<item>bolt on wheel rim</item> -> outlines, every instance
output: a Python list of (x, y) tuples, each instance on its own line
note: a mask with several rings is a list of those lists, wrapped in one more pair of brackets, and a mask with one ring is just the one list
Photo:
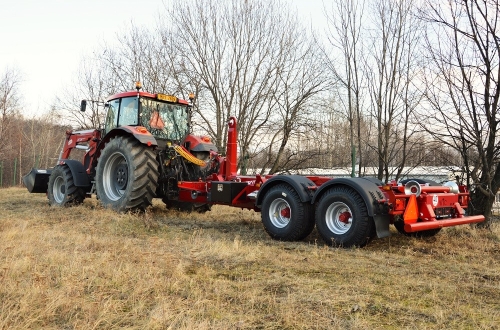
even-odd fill
[(328, 228), (332, 233), (337, 234), (344, 234), (349, 231), (351, 227), (353, 219), (351, 210), (347, 205), (341, 202), (334, 202), (327, 208), (325, 218), (326, 224)]
[(269, 217), (271, 222), (275, 227), (280, 228), (284, 228), (289, 224), (291, 216), (291, 210), (290, 206), (287, 201), (281, 198), (278, 198), (273, 201), (270, 206), (269, 211)]
[(65, 183), (63, 178), (59, 176), (54, 180), (53, 189), (53, 196), (55, 201), (59, 204), (63, 202), (65, 195)]
[(103, 172), (103, 183), (104, 193), (106, 194), (107, 198), (113, 201), (117, 201), (123, 196), (127, 186), (128, 176), (128, 168), (126, 160), (123, 154), (118, 151), (110, 156), (104, 167)]

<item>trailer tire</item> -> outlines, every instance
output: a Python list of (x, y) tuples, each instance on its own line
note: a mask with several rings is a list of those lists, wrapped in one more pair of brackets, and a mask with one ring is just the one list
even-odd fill
[(74, 183), (74, 179), (70, 168), (66, 165), (57, 165), (52, 171), (48, 183), (47, 196), (49, 200), (49, 204), (52, 206), (57, 206), (61, 207), (77, 205), (83, 203), (86, 193), (81, 187), (76, 187)]
[(311, 204), (306, 202), (302, 202), (297, 192), (291, 186), (281, 183), (272, 188), (264, 195), (261, 211), (262, 222), (266, 231), (273, 239), (285, 241), (294, 241), (301, 240), (308, 236), (312, 231), (314, 227), (314, 218), (313, 214), (314, 210)]
[(406, 236), (411, 237), (421, 238), (432, 237), (439, 233), (440, 232), (442, 228), (438, 228), (421, 231), (415, 232), (406, 232), (404, 228), (404, 222), (401, 218), (393, 223), (398, 232)]
[(103, 206), (114, 209), (119, 212), (130, 210), (143, 210), (152, 204), (152, 199), (156, 196), (155, 192), (158, 185), (158, 164), (155, 153), (152, 148), (141, 143), (133, 137), (119, 136), (109, 141), (104, 148), (98, 160), (96, 171), (96, 192)]
[(334, 246), (348, 247), (357, 246), (361, 247), (367, 244), (375, 235), (375, 227), (373, 219), (369, 217), (367, 207), (362, 197), (356, 191), (349, 187), (345, 186), (334, 186), (325, 192), (321, 197), (318, 203), (316, 211), (316, 227), (320, 235), (327, 244)]

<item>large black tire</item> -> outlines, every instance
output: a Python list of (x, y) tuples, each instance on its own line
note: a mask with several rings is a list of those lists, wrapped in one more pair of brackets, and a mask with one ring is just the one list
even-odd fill
[(60, 207), (77, 205), (83, 203), (86, 194), (82, 187), (75, 187), (73, 176), (70, 168), (66, 165), (57, 165), (52, 171), (48, 183), (47, 196), (49, 200), (49, 204), (52, 206), (56, 206)]
[(320, 235), (327, 244), (334, 246), (348, 247), (357, 246), (361, 247), (365, 245), (374, 237), (375, 227), (373, 219), (369, 217), (366, 205), (361, 196), (354, 189), (344, 186), (335, 186), (326, 191), (320, 198), (316, 211), (316, 227)]
[(398, 232), (406, 236), (411, 237), (423, 238), (428, 237), (432, 237), (439, 233), (440, 232), (442, 228), (438, 228), (427, 230), (415, 232), (409, 232), (405, 231), (404, 226), (404, 221), (401, 219), (397, 219), (394, 223), (395, 228), (399, 231)]
[(278, 184), (267, 192), (264, 196), (261, 211), (262, 222), (266, 231), (273, 239), (285, 241), (291, 241), (302, 240), (310, 234), (314, 227), (314, 209), (311, 204), (301, 201), (299, 196), (293, 188), (286, 184)]
[(158, 168), (158, 164), (154, 150), (141, 143), (132, 137), (120, 136), (111, 140), (104, 148), (98, 160), (96, 171), (96, 192), (103, 206), (121, 212), (129, 210), (143, 210), (152, 204), (152, 199), (154, 198), (159, 176)]

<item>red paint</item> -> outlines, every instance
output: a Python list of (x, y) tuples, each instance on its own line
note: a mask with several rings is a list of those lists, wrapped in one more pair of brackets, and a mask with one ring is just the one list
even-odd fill
[(225, 180), (229, 181), (235, 178), (237, 174), (237, 121), (235, 117), (230, 117), (228, 124), (228, 131), (227, 150), (225, 164)]
[(484, 221), (485, 219), (483, 215), (479, 215), (475, 216), (471, 216), (460, 218), (455, 218), (451, 219), (441, 220), (426, 221), (408, 224), (405, 224), (404, 228), (406, 232), (415, 232), (425, 230), (435, 229), (439, 228), (446, 227), (461, 225), (465, 224), (476, 223)]

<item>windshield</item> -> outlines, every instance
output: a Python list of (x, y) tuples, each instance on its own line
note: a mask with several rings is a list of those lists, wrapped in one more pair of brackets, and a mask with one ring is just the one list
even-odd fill
[(143, 126), (147, 128), (149, 132), (155, 136), (155, 138), (171, 140), (182, 140), (189, 132), (189, 118), (188, 109), (186, 105), (173, 104), (161, 102), (153, 99), (141, 98), (141, 122)]

